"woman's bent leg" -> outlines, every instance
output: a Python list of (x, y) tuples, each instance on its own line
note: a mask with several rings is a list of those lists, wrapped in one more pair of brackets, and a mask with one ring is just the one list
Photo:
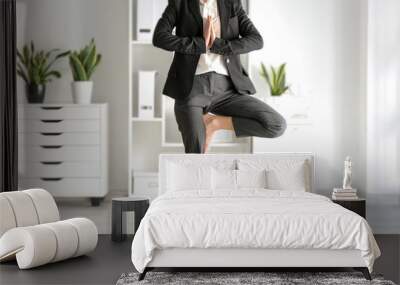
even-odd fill
[(252, 96), (237, 94), (235, 94), (218, 102), (213, 106), (211, 111), (212, 113), (224, 116), (231, 116), (235, 133), (237, 137), (256, 136), (256, 137), (275, 138), (280, 136), (286, 131), (286, 121), (278, 112), (260, 100)]

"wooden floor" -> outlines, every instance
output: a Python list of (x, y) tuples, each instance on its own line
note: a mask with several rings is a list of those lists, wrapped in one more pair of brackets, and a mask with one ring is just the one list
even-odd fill
[[(129, 239), (121, 243), (113, 243), (109, 235), (101, 235), (99, 238), (99, 243), (96, 250), (88, 256), (81, 257), (29, 270), (19, 270), (15, 262), (4, 263), (0, 265), (0, 285), (29, 284), (39, 285), (50, 284), (77, 284), (81, 285), (88, 284), (115, 284), (119, 277), (122, 273), (135, 271), (130, 259), (130, 252), (131, 240)], [(385, 278), (393, 281), (399, 284), (400, 272), (400, 235), (380, 235), (375, 237), (382, 251), (382, 257), (377, 260), (375, 266), (375, 272), (384, 274)]]

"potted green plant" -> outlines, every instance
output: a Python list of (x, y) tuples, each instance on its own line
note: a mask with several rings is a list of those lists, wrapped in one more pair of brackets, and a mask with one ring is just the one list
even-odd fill
[(25, 45), (21, 50), (23, 51), (17, 50), (18, 63), (17, 64), (17, 74), (26, 82), (27, 99), (29, 103), (43, 103), (46, 90), (46, 84), (52, 81), (53, 78), (61, 78), (61, 74), (59, 71), (52, 69), (53, 64), (59, 59), (68, 55), (69, 52), (63, 52), (56, 55), (54, 54), (60, 50), (54, 49), (47, 51), (41, 50), (35, 51), (35, 47), (33, 41), (29, 45)]
[(272, 65), (268, 71), (266, 67), (262, 62), (261, 64), (261, 70), (260, 75), (266, 80), (269, 87), (271, 96), (280, 96), (282, 95), (289, 90), (289, 87), (286, 82), (286, 63), (282, 64), (279, 67), (275, 68)]
[(71, 51), (69, 55), (69, 60), (74, 82), (72, 82), (72, 89), (73, 99), (74, 103), (79, 104), (90, 104), (92, 98), (93, 82), (91, 81), (91, 77), (101, 61), (102, 55), (97, 53), (96, 46), (94, 39), (92, 39), (88, 45), (78, 51)]

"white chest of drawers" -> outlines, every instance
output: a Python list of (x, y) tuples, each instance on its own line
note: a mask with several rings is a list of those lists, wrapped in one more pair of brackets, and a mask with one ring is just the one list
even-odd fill
[(90, 197), (93, 205), (98, 205), (101, 200), (108, 192), (108, 144), (107, 140), (108, 132), (107, 104), (76, 105), (72, 104), (31, 104), (19, 106), (19, 180), (20, 188), (43, 188), (49, 191), (54, 197)]

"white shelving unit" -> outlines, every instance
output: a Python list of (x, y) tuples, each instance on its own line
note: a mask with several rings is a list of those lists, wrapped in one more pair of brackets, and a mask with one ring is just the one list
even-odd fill
[[(174, 100), (161, 94), (173, 56), (173, 53), (162, 50), (154, 47), (150, 41), (144, 41), (136, 40), (136, 0), (129, 0), (129, 91), (129, 140), (128, 144), (129, 162), (129, 182), (128, 195), (134, 195), (133, 182), (133, 173), (141, 173), (146, 172), (153, 173), (158, 171), (158, 154), (165, 152), (178, 152), (182, 153), (184, 151), (180, 133), (177, 126), (173, 110)], [(156, 78), (155, 117), (148, 119), (137, 118), (137, 74), (138, 70), (157, 70), (158, 74)], [(215, 142), (211, 144), (210, 151), (214, 152), (237, 153), (250, 152), (251, 144), (249, 139), (237, 139), (227, 142)], [(244, 63), (247, 63), (247, 56), (243, 56)]]
[(152, 43), (148, 41), (144, 41), (132, 40), (131, 43), (133, 45), (152, 45)]
[(162, 122), (162, 118), (152, 118), (148, 119), (144, 118), (132, 117), (132, 122)]

